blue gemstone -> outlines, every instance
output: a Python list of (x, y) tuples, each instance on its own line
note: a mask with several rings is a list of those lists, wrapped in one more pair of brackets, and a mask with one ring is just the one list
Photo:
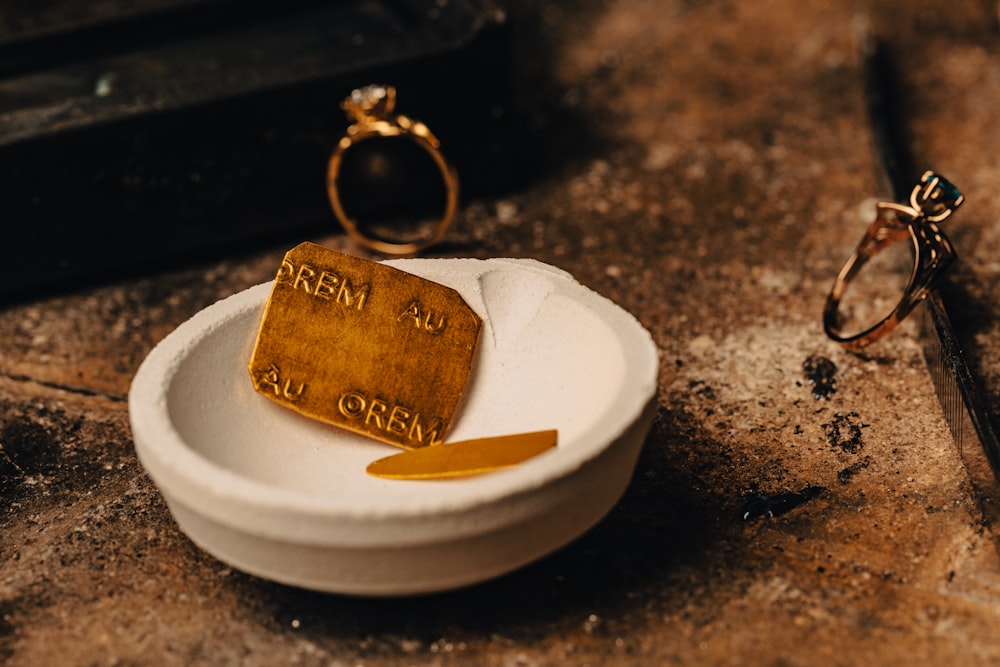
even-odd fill
[(923, 180), (924, 184), (932, 181), (936, 178), (938, 181), (935, 187), (935, 192), (930, 193), (930, 198), (937, 204), (950, 209), (954, 208), (964, 197), (955, 185), (935, 172), (928, 172)]

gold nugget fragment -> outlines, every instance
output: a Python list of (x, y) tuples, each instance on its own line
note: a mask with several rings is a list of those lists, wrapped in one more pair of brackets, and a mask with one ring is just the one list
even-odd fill
[(420, 480), (443, 479), (482, 474), (514, 466), (556, 446), (558, 438), (556, 429), (511, 435), (474, 439), (438, 445), (415, 451), (405, 452), (377, 460), (368, 466), (367, 471), (369, 475), (393, 479), (409, 479)]
[(312, 243), (302, 243), (287, 253), (277, 273), (248, 368), (257, 392), (300, 413), (406, 449), (416, 449), (443, 442), (468, 379), (482, 321), (454, 289), (379, 263), (345, 255)]

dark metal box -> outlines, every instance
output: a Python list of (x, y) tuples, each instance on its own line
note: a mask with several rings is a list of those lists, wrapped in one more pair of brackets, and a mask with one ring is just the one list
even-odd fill
[(292, 238), (336, 225), (326, 198), (325, 171), (330, 151), (348, 123), (338, 105), (354, 86), (386, 82), (398, 87), (400, 111), (428, 123), (459, 171), (466, 196), (504, 187), (510, 175), (508, 50), (509, 28), (503, 15), (463, 1), (287, 0), (283, 3), (223, 0), (151, 0), (129, 3), (34, 2), (19, 0), (0, 10), (0, 216), (0, 298), (48, 287), (65, 288), (81, 280), (196, 257), (267, 238)]

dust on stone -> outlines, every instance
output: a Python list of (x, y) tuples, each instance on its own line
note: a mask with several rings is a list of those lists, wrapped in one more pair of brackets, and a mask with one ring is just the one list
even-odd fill
[(824, 486), (806, 486), (800, 492), (784, 492), (768, 496), (754, 495), (746, 499), (739, 509), (739, 514), (743, 521), (748, 521), (763, 517), (776, 517), (784, 514), (817, 497), (827, 490)]
[(844, 452), (854, 454), (861, 450), (864, 446), (862, 435), (862, 429), (868, 426), (860, 422), (858, 412), (836, 413), (833, 421), (822, 424), (823, 429), (831, 446)]
[(829, 400), (832, 394), (837, 392), (837, 383), (836, 376), (837, 368), (833, 361), (828, 358), (818, 355), (810, 355), (803, 363), (803, 370), (806, 380), (812, 387), (813, 396), (816, 400), (823, 399)]
[(871, 462), (871, 458), (867, 456), (862, 459), (854, 463), (839, 471), (837, 476), (838, 480), (841, 484), (847, 484), (851, 482), (856, 475), (868, 467)]

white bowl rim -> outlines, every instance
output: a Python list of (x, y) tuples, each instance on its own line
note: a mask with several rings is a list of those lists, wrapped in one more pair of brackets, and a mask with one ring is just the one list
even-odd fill
[(489, 263), (513, 265), (522, 270), (544, 272), (577, 300), (599, 313), (620, 337), (625, 361), (625, 390), (616, 395), (608, 412), (621, 418), (602, 422), (561, 448), (562, 456), (537, 456), (530, 464), (449, 484), (474, 486), (474, 492), (447, 498), (428, 496), (428, 500), (395, 507), (372, 507), (338, 496), (322, 497), (252, 479), (213, 462), (187, 444), (173, 423), (167, 397), (182, 360), (211, 333), (245, 315), (248, 310), (260, 308), (270, 292), (272, 282), (256, 285), (209, 306), (176, 328), (151, 351), (135, 375), (129, 394), (129, 410), (137, 452), (148, 472), (170, 501), (181, 502), (227, 523), (239, 523), (239, 517), (258, 512), (275, 517), (285, 516), (362, 523), (376, 519), (410, 521), (477, 510), (503, 500), (522, 499), (570, 474), (601, 454), (637, 421), (656, 392), (659, 361), (657, 348), (648, 332), (631, 314), (573, 279), (570, 275), (536, 260), (502, 259), (421, 259), (395, 260), (386, 263), (434, 280), (435, 273), (456, 269), (467, 270), (471, 261), (486, 270)]

